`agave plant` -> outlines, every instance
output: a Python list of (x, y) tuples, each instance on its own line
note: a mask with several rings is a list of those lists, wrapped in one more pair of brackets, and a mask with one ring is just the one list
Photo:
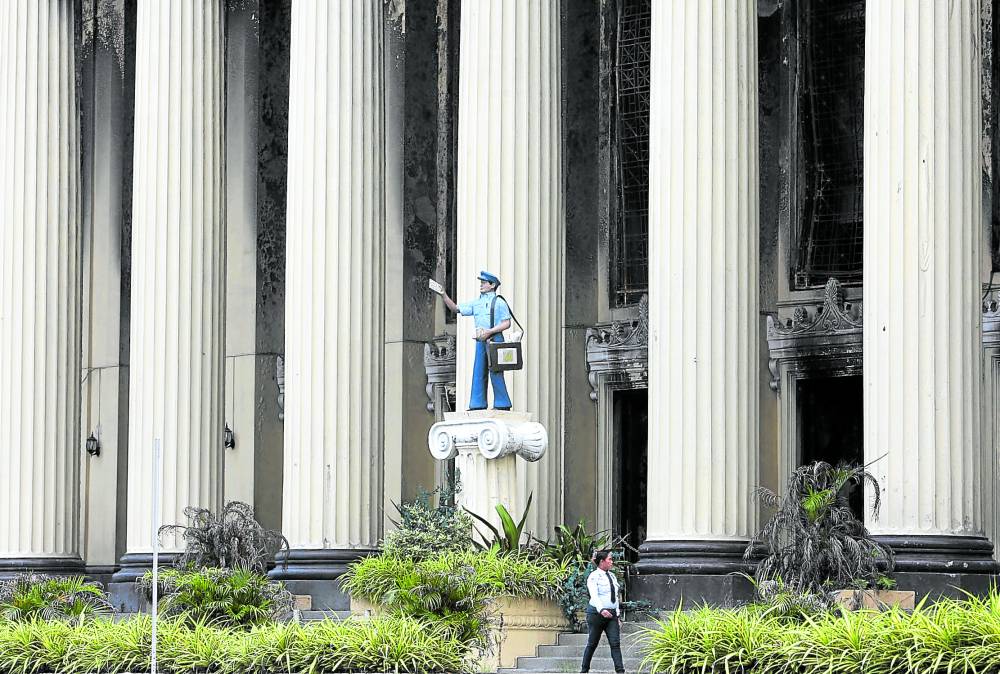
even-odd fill
[(525, 534), (524, 527), (532, 502), (533, 494), (529, 494), (521, 519), (516, 523), (504, 504), (497, 504), (495, 508), (501, 523), (500, 530), (482, 516), (467, 510), (470, 515), (487, 527), (493, 538), (489, 538), (477, 529), (484, 542), (484, 549), (496, 548), (502, 553), (511, 553), (518, 552), (521, 548), (521, 541)]
[(176, 562), (178, 566), (194, 568), (239, 568), (264, 573), (273, 562), (278, 551), (290, 549), (288, 541), (279, 531), (266, 529), (255, 520), (252, 506), (242, 502), (234, 501), (227, 503), (217, 515), (207, 509), (188, 506), (184, 511), (190, 523), (186, 525), (165, 525), (160, 528), (160, 533), (179, 533), (185, 542), (185, 549)]
[(790, 476), (783, 497), (766, 488), (757, 488), (754, 496), (764, 505), (776, 511), (751, 540), (744, 555), (749, 561), (761, 544), (767, 552), (756, 569), (757, 582), (779, 581), (790, 591), (802, 593), (823, 593), (832, 588), (857, 587), (859, 582), (874, 588), (881, 578), (893, 568), (893, 557), (890, 549), (874, 540), (849, 506), (848, 492), (851, 487), (868, 487), (872, 492), (873, 516), (877, 517), (881, 491), (876, 479), (864, 466), (817, 462), (797, 468)]

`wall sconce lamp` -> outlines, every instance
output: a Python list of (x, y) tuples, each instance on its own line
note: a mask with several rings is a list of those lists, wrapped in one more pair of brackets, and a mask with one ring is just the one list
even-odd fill
[(230, 427), (229, 428), (228, 421), (225, 426), (224, 435), (224, 447), (227, 449), (235, 449), (235, 438), (234, 433)]
[(85, 445), (86, 452), (91, 456), (95, 457), (100, 455), (100, 446), (99, 442), (92, 432), (86, 440)]

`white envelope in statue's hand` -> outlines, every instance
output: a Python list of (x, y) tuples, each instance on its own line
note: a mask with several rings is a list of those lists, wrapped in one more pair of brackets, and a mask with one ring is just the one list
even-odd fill
[(439, 295), (444, 295), (444, 289), (442, 285), (433, 279), (429, 279), (429, 283), (428, 284), (430, 289), (434, 292)]

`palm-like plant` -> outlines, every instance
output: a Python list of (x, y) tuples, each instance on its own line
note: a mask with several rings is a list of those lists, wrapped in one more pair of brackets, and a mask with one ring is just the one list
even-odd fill
[(205, 508), (188, 507), (183, 511), (189, 520), (189, 525), (165, 525), (160, 528), (160, 533), (179, 533), (185, 542), (185, 549), (176, 562), (178, 566), (193, 568), (242, 568), (262, 573), (266, 572), (279, 550), (289, 550), (289, 541), (278, 531), (266, 529), (255, 520), (252, 506), (242, 502), (233, 501), (227, 503), (217, 515)]
[(882, 576), (891, 571), (894, 562), (891, 550), (872, 539), (864, 525), (849, 507), (848, 494), (851, 487), (868, 487), (872, 493), (873, 515), (877, 517), (881, 492), (876, 480), (865, 466), (817, 462), (797, 468), (790, 476), (783, 497), (766, 488), (757, 488), (754, 496), (767, 507), (775, 509), (775, 513), (751, 540), (745, 553), (749, 561), (762, 543), (767, 553), (756, 568), (757, 582), (780, 580), (789, 591), (822, 593), (832, 588), (856, 587), (860, 583), (873, 588)]
[(113, 614), (114, 610), (100, 585), (91, 582), (82, 577), (56, 577), (39, 574), (21, 574), (0, 582), (0, 617), (16, 621), (25, 621), (37, 619), (81, 621), (88, 617)]

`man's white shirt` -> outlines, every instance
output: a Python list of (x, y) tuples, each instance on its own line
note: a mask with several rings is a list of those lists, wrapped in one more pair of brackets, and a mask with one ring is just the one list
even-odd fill
[[(611, 582), (614, 582), (615, 593), (616, 601), (620, 599), (620, 587), (616, 578), (608, 572), (597, 569), (588, 576), (587, 583), (588, 589), (590, 596), (589, 604), (599, 612), (605, 609), (617, 611), (619, 606), (618, 601), (612, 603), (611, 598)], [(609, 581), (609, 576), (614, 581)]]

